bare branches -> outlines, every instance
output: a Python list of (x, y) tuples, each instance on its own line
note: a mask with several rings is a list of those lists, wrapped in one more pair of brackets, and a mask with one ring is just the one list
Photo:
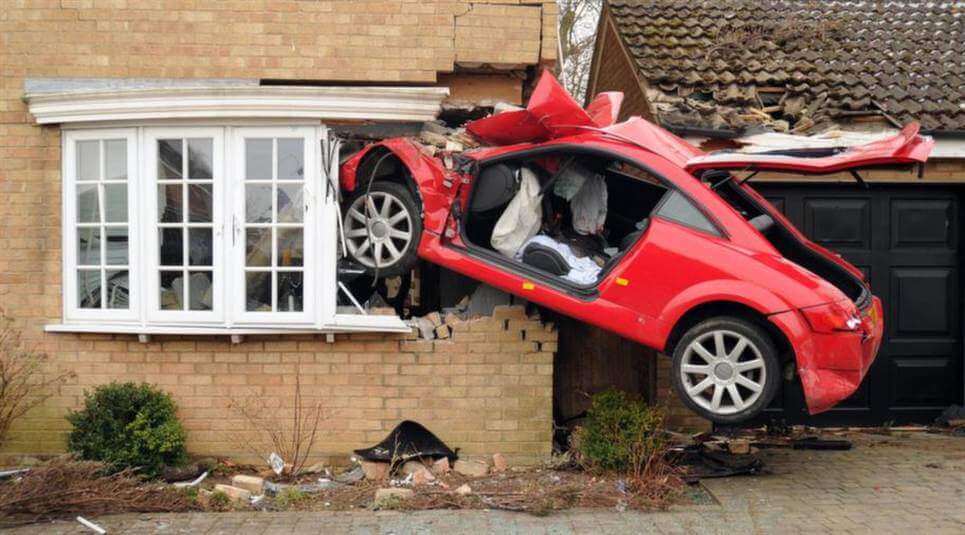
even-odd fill
[[(275, 452), (287, 462), (283, 474), (290, 479), (300, 474), (311, 455), (324, 414), (320, 401), (311, 402), (304, 399), (302, 393), (300, 371), (295, 371), (292, 402), (290, 407), (277, 403), (267, 403), (264, 398), (254, 396), (239, 402), (233, 401), (230, 406), (241, 415), (247, 424), (244, 437), (235, 437), (247, 447), (250, 452), (260, 458), (267, 459), (270, 453)], [(253, 441), (247, 439), (249, 433), (255, 433), (259, 439)], [(292, 411), (290, 415), (283, 414), (288, 410)]]
[(73, 372), (45, 375), (44, 364), (47, 358), (46, 354), (32, 349), (23, 342), (20, 331), (15, 328), (12, 320), (0, 310), (0, 447), (4, 443), (11, 425), (18, 418), (50, 397), (57, 386), (74, 376)]
[(561, 57), (560, 78), (567, 90), (579, 101), (583, 99), (587, 89), (598, 20), (601, 12), (602, 0), (556, 0), (559, 7), (559, 36)]
[(190, 510), (195, 508), (188, 496), (170, 488), (145, 483), (138, 479), (130, 469), (112, 475), (104, 463), (93, 461), (77, 461), (65, 455), (33, 469), (19, 480), (0, 485), (0, 526), (80, 514), (94, 515), (129, 511), (144, 512), (173, 512)]

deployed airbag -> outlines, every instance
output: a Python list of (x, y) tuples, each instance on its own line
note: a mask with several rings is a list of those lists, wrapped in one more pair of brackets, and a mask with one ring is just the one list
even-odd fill
[(513, 258), (520, 250), (524, 243), (537, 234), (541, 226), (543, 212), (541, 202), (540, 185), (536, 174), (528, 168), (524, 167), (520, 170), (520, 185), (519, 189), (497, 222), (493, 230), (491, 238), (491, 246), (506, 257)]

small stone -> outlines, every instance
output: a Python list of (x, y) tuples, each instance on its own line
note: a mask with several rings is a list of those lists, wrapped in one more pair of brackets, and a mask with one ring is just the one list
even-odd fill
[(388, 476), (390, 465), (389, 463), (381, 462), (374, 462), (362, 460), (361, 465), (365, 479), (377, 481), (384, 480)]
[(463, 496), (469, 495), (473, 492), (471, 488), (468, 484), (464, 484), (453, 491), (457, 494)]
[(457, 460), (452, 467), (454, 471), (462, 475), (470, 477), (481, 477), (487, 475), (489, 471), (489, 467), (487, 463), (479, 461), (471, 461)]
[(377, 507), (383, 506), (397, 500), (405, 500), (410, 498), (414, 495), (414, 491), (410, 489), (400, 488), (381, 488), (376, 491), (374, 499), (374, 505)]
[(739, 455), (745, 455), (750, 453), (751, 448), (749, 440), (743, 439), (735, 439), (728, 442), (728, 449), (732, 454)]
[(431, 472), (435, 475), (443, 475), (448, 474), (451, 470), (451, 466), (448, 457), (442, 457), (442, 458), (435, 460), (431, 468)]
[(493, 470), (496, 472), (502, 472), (508, 469), (509, 467), (508, 463), (505, 458), (501, 453), (496, 453), (492, 455), (493, 465)]
[(237, 501), (246, 503), (250, 502), (251, 494), (249, 490), (230, 485), (218, 484), (214, 488), (214, 492), (222, 492), (234, 501)]
[(264, 484), (264, 479), (256, 476), (242, 475), (234, 475), (231, 481), (231, 485), (235, 487), (248, 490), (251, 494), (261, 494)]

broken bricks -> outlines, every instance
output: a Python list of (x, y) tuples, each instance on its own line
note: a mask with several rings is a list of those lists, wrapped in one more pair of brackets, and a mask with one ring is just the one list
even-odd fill
[(453, 469), (455, 472), (468, 477), (481, 477), (487, 475), (489, 471), (489, 466), (486, 462), (474, 460), (458, 460), (453, 464)]
[(264, 485), (264, 479), (260, 477), (239, 474), (232, 477), (231, 486), (249, 491), (252, 494), (259, 494), (262, 492)]
[(237, 502), (249, 503), (251, 498), (252, 494), (249, 490), (230, 485), (222, 484), (217, 484), (214, 488), (214, 492), (223, 492), (230, 500)]
[(377, 462), (362, 460), (361, 465), (366, 480), (379, 481), (386, 479), (388, 477), (389, 473), (390, 464), (386, 462)]

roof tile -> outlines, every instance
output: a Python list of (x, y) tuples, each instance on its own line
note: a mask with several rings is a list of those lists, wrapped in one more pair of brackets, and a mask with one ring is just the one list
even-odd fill
[[(760, 113), (749, 113), (746, 108), (758, 106), (757, 87), (782, 87), (790, 94), (803, 95), (804, 101), (783, 100), (786, 109), (773, 115), (775, 120), (808, 118), (808, 124), (822, 125), (821, 118), (841, 118), (841, 111), (879, 113), (879, 103), (890, 116), (902, 122), (919, 120), (925, 128), (965, 130), (965, 20), (965, 0), (891, 0), (875, 1), (832, 0), (821, 2), (810, 0), (607, 0), (614, 21), (650, 87), (688, 97), (661, 103), (656, 111), (663, 122), (688, 121), (687, 126), (738, 128), (751, 125), (747, 117), (761, 117)], [(718, 110), (708, 109), (708, 102), (695, 103), (691, 95), (710, 95)]]

